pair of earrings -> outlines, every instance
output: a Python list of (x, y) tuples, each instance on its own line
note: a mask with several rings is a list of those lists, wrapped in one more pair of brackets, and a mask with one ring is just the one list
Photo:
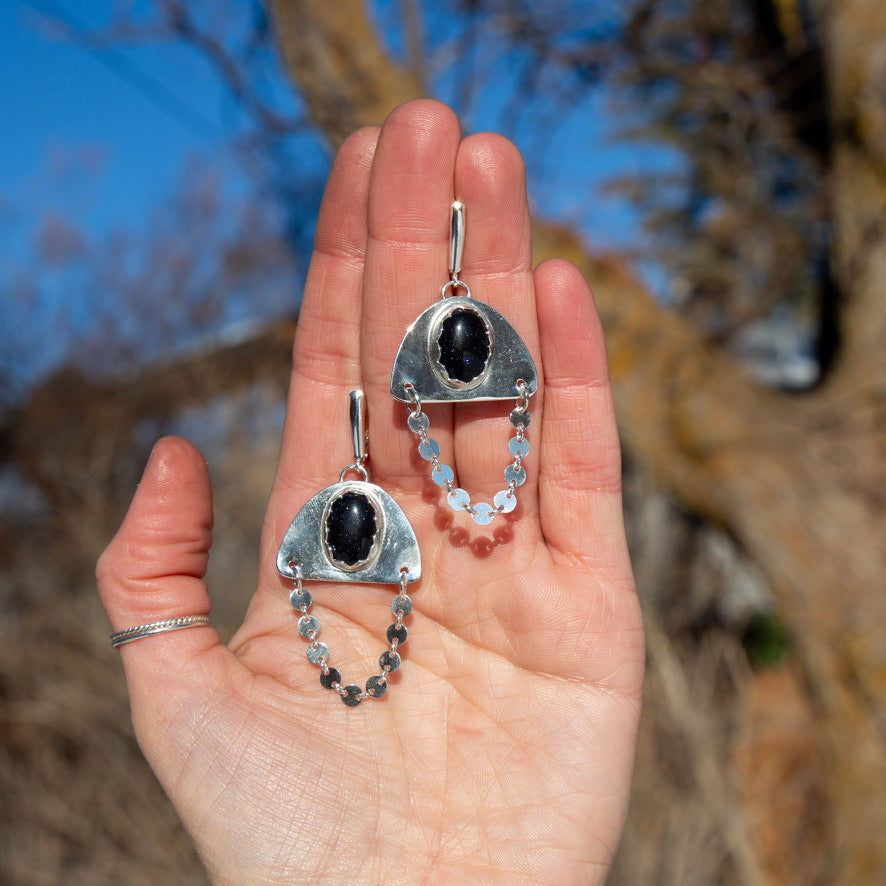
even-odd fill
[[(440, 301), (425, 310), (408, 328), (392, 367), (391, 394), (408, 407), (407, 427), (417, 436), (419, 455), (431, 464), (431, 480), (446, 491), (446, 501), (453, 510), (466, 513), (479, 525), (488, 525), (497, 515), (515, 510), (517, 488), (527, 480), (522, 460), (530, 451), (525, 434), (530, 422), (529, 399), (538, 387), (538, 374), (527, 347), (508, 321), (492, 307), (473, 298), (467, 284), (460, 279), (465, 231), (465, 207), (455, 201), (452, 212), (448, 281), (442, 285)], [(381, 698), (388, 689), (387, 676), (401, 666), (399, 647), (406, 641), (408, 630), (403, 621), (413, 610), (406, 586), (421, 577), (421, 560), (416, 536), (403, 511), (389, 494), (369, 481), (365, 399), (359, 390), (350, 393), (350, 417), (355, 461), (342, 470), (338, 482), (317, 493), (299, 511), (288, 528), (277, 554), (277, 570), (293, 583), (289, 602), (300, 614), (296, 627), (308, 641), (307, 658), (321, 669), (321, 686), (336, 691), (346, 705), (355, 706), (367, 698)], [(329, 648), (318, 639), (321, 624), (309, 611), (313, 597), (301, 584), (305, 579), (390, 584), (400, 588), (390, 605), (395, 620), (387, 630), (388, 647), (379, 658), (379, 673), (370, 677), (364, 686), (343, 683), (340, 672), (329, 664)], [(430, 421), (422, 406), (429, 403), (516, 399), (509, 417), (516, 433), (509, 443), (510, 462), (504, 472), (505, 487), (491, 501), (472, 504), (468, 493), (456, 485), (454, 469), (439, 460), (440, 446), (429, 434)]]

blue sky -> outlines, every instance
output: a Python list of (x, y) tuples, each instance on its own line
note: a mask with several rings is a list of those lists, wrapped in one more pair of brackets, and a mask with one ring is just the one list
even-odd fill
[[(100, 229), (138, 219), (171, 184), (186, 154), (215, 149), (231, 123), (232, 112), (217, 82), (193, 54), (173, 47), (89, 51), (52, 33), (46, 19), (34, 9), (45, 4), (8, 0), (0, 5), (0, 70), (4, 84), (1, 98), (5, 134), (0, 141), (0, 193), (4, 201), (28, 212), (55, 205), (75, 213), (83, 225)], [(87, 1), (61, 6), (75, 11), (76, 21), (97, 25), (106, 2)], [(180, 107), (164, 102), (173, 95)]]
[[(205, 61), (188, 47), (173, 44), (126, 46), (117, 43), (90, 48), (59, 33), (41, 11), (62, 16), (76, 28), (101, 28), (114, 0), (6, 0), (0, 3), (0, 108), (4, 130), (0, 143), (0, 273), (23, 252), (23, 239), (48, 213), (65, 219), (99, 244), (108, 233), (124, 228), (137, 237), (146, 232), (157, 209), (170, 202), (187, 158), (198, 155), (223, 169), (225, 187), (238, 189), (236, 164), (222, 159), (233, 135), (245, 131), (241, 114)], [(654, 157), (650, 151), (608, 140), (612, 129), (604, 100), (590, 93), (553, 127), (550, 120), (523, 119), (522, 130), (509, 134), (538, 161), (530, 178), (530, 197), (542, 214), (576, 224), (596, 248), (618, 247), (637, 243), (637, 217), (624, 201), (600, 198), (600, 187), (611, 175), (637, 172)], [(26, 308), (33, 338), (39, 342), (43, 328), (82, 326), (97, 308), (71, 304), (72, 282), (64, 276), (36, 287), (41, 301)], [(492, 89), (484, 89), (468, 124), (473, 128), (495, 128), (509, 125), (500, 94), (507, 89), (507, 62), (491, 60)], [(281, 174), (289, 184), (302, 180), (306, 163), (316, 169), (317, 149), (299, 145), (297, 159), (285, 159)], [(66, 342), (56, 340), (26, 372), (31, 378), (66, 356)], [(0, 307), (7, 301), (6, 319), (20, 328), (21, 299), (0, 286)], [(317, 196), (309, 190), (297, 200), (310, 207)], [(238, 318), (249, 309), (251, 294), (245, 292)], [(57, 322), (66, 310), (76, 323)], [(116, 310), (109, 302), (100, 310)], [(47, 276), (39, 265), (33, 272)]]
[[(6, 322), (16, 330), (15, 340), (4, 346), (3, 366), (14, 366), (19, 383), (37, 377), (70, 356), (89, 326), (115, 313), (126, 323), (127, 308), (112, 291), (96, 291), (87, 273), (45, 265), (34, 247), (50, 219), (58, 219), (78, 236), (86, 236), (93, 266), (103, 252), (110, 254), (120, 233), (147, 243), (159, 213), (172, 202), (187, 162), (199, 156), (203, 168), (220, 168), (229, 198), (245, 180), (224, 148), (243, 125), (236, 107), (202, 58), (186, 47), (169, 44), (128, 47), (114, 44), (91, 49), (59, 32), (42, 12), (63, 15), (77, 29), (102, 28), (112, 0), (5, 0), (0, 3), (0, 110), (3, 122), (0, 157), (0, 303)], [(231, 314), (242, 320), (245, 296)]]
[[(100, 228), (138, 220), (171, 186), (186, 154), (196, 152), (212, 154), (239, 123), (236, 109), (206, 65), (189, 49), (172, 45), (87, 49), (55, 34), (39, 10), (62, 10), (73, 23), (100, 26), (110, 0), (8, 0), (0, 5), (0, 72), (3, 80), (2, 107), (5, 135), (0, 141), (0, 196), (17, 206), (36, 210), (51, 204), (73, 210), (84, 225)], [(595, 240), (606, 245), (632, 239), (634, 220), (623, 204), (610, 200), (596, 210), (590, 205), (599, 176), (636, 171), (643, 160), (636, 147), (605, 143), (605, 108), (599, 99), (576, 109), (572, 120), (544, 133), (550, 159), (543, 164), (544, 174), (533, 196), (537, 204), (567, 218), (585, 215)], [(588, 179), (588, 167), (598, 169), (601, 175), (591, 178), (591, 190), (574, 188), (574, 182)], [(481, 111), (479, 125), (495, 125), (491, 109), (487, 121)]]

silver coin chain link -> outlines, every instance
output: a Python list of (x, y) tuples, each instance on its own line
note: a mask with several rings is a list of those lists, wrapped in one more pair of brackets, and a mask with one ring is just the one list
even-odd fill
[(369, 698), (380, 699), (388, 690), (387, 676), (400, 668), (401, 658), (397, 648), (407, 641), (408, 629), (402, 620), (412, 612), (412, 599), (405, 593), (408, 580), (408, 570), (404, 568), (400, 574), (400, 593), (391, 601), (391, 610), (397, 620), (388, 627), (386, 637), (391, 646), (379, 658), (380, 673), (369, 677), (364, 688), (356, 684), (343, 684), (341, 673), (329, 664), (329, 650), (326, 644), (319, 641), (320, 623), (316, 617), (307, 613), (312, 604), (312, 597), (309, 591), (303, 588), (297, 564), (291, 563), (294, 573), (293, 588), (290, 594), (290, 603), (295, 610), (301, 613), (297, 625), (300, 634), (310, 642), (307, 651), (307, 659), (321, 669), (320, 683), (323, 687), (334, 691), (340, 696), (343, 703), (352, 707)]
[(447, 488), (447, 502), (454, 511), (466, 511), (478, 525), (489, 525), (497, 515), (513, 511), (517, 503), (515, 489), (526, 482), (526, 470), (521, 461), (529, 454), (530, 445), (524, 434), (530, 423), (529, 402), (530, 394), (524, 381), (518, 379), (516, 386), (518, 393), (515, 406), (510, 415), (510, 420), (516, 431), (515, 435), (509, 442), (509, 451), (514, 461), (503, 472), (508, 487), (496, 493), (491, 504), (484, 502), (473, 504), (467, 491), (455, 485), (455, 475), (452, 467), (439, 460), (440, 449), (438, 441), (428, 435), (430, 420), (423, 410), (420, 396), (413, 385), (409, 383), (403, 385), (409, 399), (407, 406), (409, 413), (407, 421), (408, 427), (419, 438), (418, 449), (420, 457), (431, 463), (431, 479), (436, 485)]

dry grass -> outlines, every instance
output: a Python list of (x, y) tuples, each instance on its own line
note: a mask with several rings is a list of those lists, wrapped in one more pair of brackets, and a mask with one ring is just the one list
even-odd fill
[(0, 669), (3, 695), (0, 752), (0, 809), (0, 882), (16, 886), (47, 886), (64, 883), (80, 886), (117, 883), (149, 886), (156, 883), (199, 884), (207, 882), (194, 851), (169, 804), (141, 756), (130, 729), (123, 677), (108, 645), (106, 620), (94, 595), (80, 594), (72, 599), (59, 587), (58, 599), (4, 623), (0, 645)]
[[(811, 835), (824, 836), (819, 775), (822, 764), (802, 688), (789, 668), (757, 673), (750, 667), (739, 637), (745, 618), (761, 601), (756, 575), (720, 534), (682, 513), (642, 475), (630, 473), (627, 488), (632, 547), (647, 620), (649, 659), (647, 688), (632, 806), (623, 845), (610, 881), (613, 886), (743, 886), (827, 883), (805, 850)], [(104, 489), (132, 490), (134, 472), (121, 479), (119, 462), (96, 456), (79, 461), (94, 468), (76, 479), (84, 495), (72, 497), (65, 513), (32, 514), (12, 527), (20, 533), (0, 574), (0, 882), (14, 886), (176, 883), (186, 886), (208, 882), (186, 834), (143, 760), (132, 734), (121, 671), (107, 640), (108, 626), (94, 592), (91, 566), (125, 505)], [(211, 573), (215, 615), (223, 633), (230, 632), (243, 613), (253, 582), (257, 533), (276, 454), (276, 419), (263, 428), (257, 415), (279, 415), (277, 393), (252, 391), (234, 405), (214, 406), (180, 421), (209, 451), (217, 493), (216, 549)], [(97, 442), (97, 452), (119, 451), (126, 441)]]

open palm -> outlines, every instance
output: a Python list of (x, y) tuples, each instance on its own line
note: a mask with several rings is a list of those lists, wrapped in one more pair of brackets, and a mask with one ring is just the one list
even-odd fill
[[(625, 544), (621, 512), (619, 452), (600, 327), (587, 288), (573, 266), (556, 260), (531, 270), (529, 222), (521, 157), (508, 141), (488, 133), (461, 139), (456, 118), (441, 104), (420, 100), (397, 109), (381, 130), (361, 130), (342, 146), (329, 179), (296, 337), (292, 381), (280, 461), (264, 525), (258, 586), (244, 623), (228, 648), (208, 626), (166, 633), (121, 647), (138, 741), (194, 839), (214, 883), (598, 883), (604, 880), (621, 831), (629, 789), (643, 672), (642, 627)], [(484, 528), (449, 508), (406, 426), (407, 410), (389, 395), (390, 367), (405, 329), (437, 297), (447, 277), (449, 205), (457, 197), (469, 208), (463, 275), (474, 295), (507, 316), (532, 351), (542, 382), (531, 402), (530, 452), (516, 510)], [(294, 513), (352, 461), (346, 394), (357, 387), (367, 392), (371, 479), (396, 499), (417, 531), (424, 574), (408, 591), (414, 602), (401, 669), (390, 677), (387, 695), (352, 708), (321, 687), (275, 564), (276, 551)], [(204, 463), (190, 443), (171, 437), (158, 443), (122, 528), (98, 563), (99, 588), (114, 629), (209, 610), (204, 574), (210, 545), (211, 495)], [(392, 596), (389, 586), (307, 582), (331, 661), (349, 684), (377, 672)], [(441, 454), (475, 501), (487, 500), (504, 485), (511, 403), (427, 406)]]

